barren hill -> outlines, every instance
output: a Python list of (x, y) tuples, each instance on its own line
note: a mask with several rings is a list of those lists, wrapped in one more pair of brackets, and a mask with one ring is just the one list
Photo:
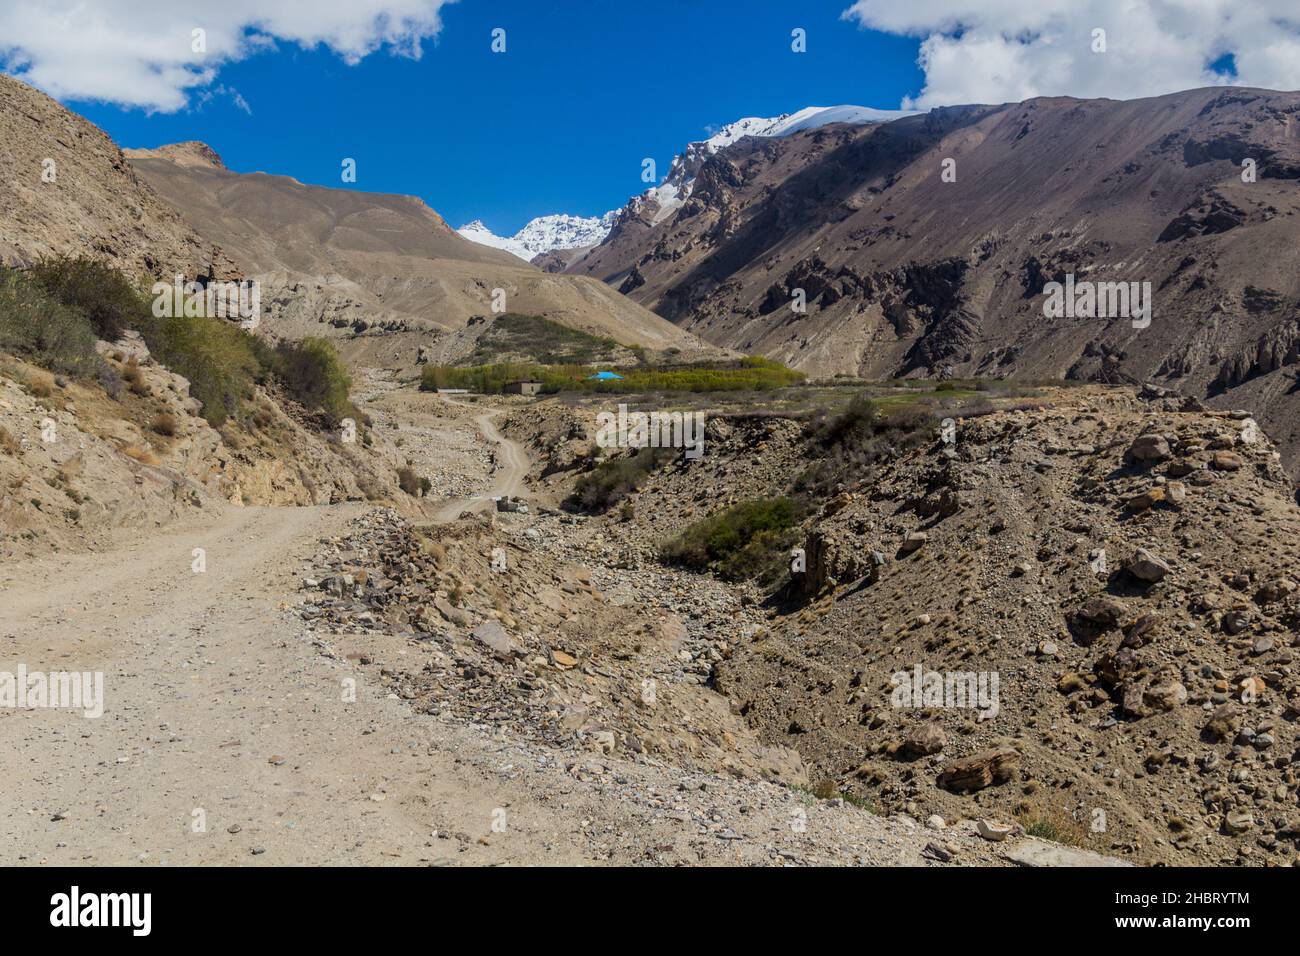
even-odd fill
[[(568, 266), (570, 272), (601, 278), (673, 321), (721, 345), (770, 355), (810, 371), (879, 377), (931, 373), (951, 364), (959, 374), (1120, 381), (1154, 379), (1228, 407), (1249, 406), (1276, 438), (1294, 467), (1300, 435), (1295, 371), (1300, 367), (1300, 248), (1297, 244), (1300, 94), (1216, 87), (1132, 101), (1043, 98), (1015, 104), (947, 108), (882, 124), (826, 127), (777, 139), (745, 139), (703, 162), (690, 200), (658, 224), (628, 208), (605, 243)], [(1128, 318), (1047, 319), (1043, 312), (1044, 285), (1069, 273), (1080, 280), (1150, 282), (1154, 305), (1151, 326), (1136, 329)], [(808, 297), (806, 315), (790, 307), (798, 288)], [(1243, 181), (1243, 159), (1255, 161), (1255, 181)], [(944, 181), (945, 160), (951, 160), (956, 181)]]
[(152, 150), (127, 151), (138, 174), (191, 221), (198, 232), (229, 249), (263, 285), (262, 302), (271, 332), (292, 336), (324, 333), (350, 337), (350, 356), (383, 363), (413, 362), (421, 345), (437, 358), (456, 358), (468, 351), (488, 322), (467, 325), (473, 316), (491, 317), (493, 290), (502, 289), (508, 311), (537, 315), (629, 345), (693, 351), (701, 347), (699, 340), (595, 280), (545, 274), (508, 253), (464, 240), (421, 200), (411, 197), (305, 185), (289, 177), (261, 173), (241, 174), (227, 170), (213, 151), (202, 144), (181, 144)]

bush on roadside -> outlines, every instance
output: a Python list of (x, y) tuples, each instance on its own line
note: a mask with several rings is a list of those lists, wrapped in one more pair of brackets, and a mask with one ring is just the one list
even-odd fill
[(219, 427), (232, 415), (236, 414), (251, 392), (254, 381), (264, 372), (248, 333), (225, 319), (169, 317), (153, 320), (142, 330), (150, 350), (158, 361), (190, 382), (190, 394), (202, 403), (202, 417), (215, 427)]
[(322, 413), (327, 419), (327, 427), (336, 427), (342, 419), (354, 414), (349, 399), (351, 384), (350, 377), (331, 343), (322, 338), (308, 337), (299, 342), (281, 342), (275, 349), (274, 372), (288, 393), (310, 411)]
[[(191, 395), (202, 403), (202, 415), (215, 428), (237, 413), (254, 386), (274, 377), (292, 398), (325, 419), (325, 428), (335, 428), (345, 416), (361, 417), (349, 402), (350, 378), (331, 344), (320, 337), (273, 346), (227, 319), (195, 316), (154, 317), (148, 297), (111, 265), (91, 257), (48, 257), (26, 273), (0, 266), (0, 351), (11, 351), (46, 369), (86, 378), (97, 377), (113, 395), (118, 389), (95, 350), (96, 337), (114, 341), (128, 329), (138, 329), (156, 360), (191, 382)], [(133, 393), (148, 395), (142, 372), (133, 359), (120, 373)]]

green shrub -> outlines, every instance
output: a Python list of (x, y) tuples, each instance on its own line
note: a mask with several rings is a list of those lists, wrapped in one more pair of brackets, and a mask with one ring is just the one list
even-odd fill
[[(325, 339), (311, 338), (274, 347), (226, 318), (182, 317), (155, 318), (148, 297), (109, 264), (89, 257), (48, 258), (26, 273), (0, 266), (0, 351), (9, 351), (51, 371), (87, 378), (96, 377), (112, 397), (119, 395), (120, 380), (95, 352), (95, 338), (117, 340), (126, 329), (138, 329), (156, 360), (190, 381), (191, 395), (202, 403), (202, 416), (216, 427), (238, 412), (254, 386), (274, 377), (297, 402), (325, 419), (324, 428), (334, 428), (349, 414), (361, 418), (349, 401), (350, 378), (333, 348)], [(121, 375), (134, 393), (148, 395), (142, 373), (133, 361), (125, 366)]]
[(336, 427), (341, 420), (353, 413), (349, 398), (351, 383), (348, 374), (331, 343), (322, 338), (308, 337), (297, 343), (281, 342), (275, 349), (274, 368), (276, 376), (288, 393), (310, 411), (318, 412), (326, 417), (328, 427)]
[(213, 427), (219, 427), (232, 415), (236, 414), (250, 394), (253, 384), (265, 371), (256, 351), (254, 337), (234, 323), (224, 319), (185, 317), (167, 317), (143, 324), (142, 333), (154, 357), (173, 371), (189, 380), (191, 395), (202, 403), (202, 415)]
[(783, 497), (744, 501), (696, 522), (661, 548), (660, 560), (700, 571), (711, 571), (726, 580), (737, 581), (757, 578), (765, 582), (773, 581), (784, 568), (786, 553), (797, 537), (797, 527), (805, 512), (804, 506), (796, 499)]
[(864, 396), (857, 396), (839, 415), (814, 421), (809, 427), (810, 437), (823, 452), (823, 457), (807, 468), (795, 481), (794, 489), (798, 494), (819, 498), (834, 495), (837, 485), (856, 480), (866, 468), (886, 458), (912, 448), (919, 447), (930, 440), (935, 417), (914, 406), (893, 408)]
[(612, 355), (620, 348), (617, 342), (607, 337), (599, 337), (537, 316), (511, 313), (505, 313), (496, 318), (478, 340), (469, 359), (470, 364), (493, 362), (501, 356), (521, 356), (540, 364), (590, 363)]
[(150, 302), (133, 283), (108, 263), (87, 257), (60, 256), (44, 259), (28, 272), (32, 279), (58, 301), (83, 313), (93, 328), (96, 336), (111, 342), (120, 338), (124, 330), (135, 327), (150, 311)]
[(60, 302), (21, 272), (0, 266), (0, 351), (8, 351), (48, 370), (85, 378), (97, 373), (102, 364), (95, 350), (96, 332), (81, 312)]
[(566, 507), (588, 513), (603, 513), (633, 492), (650, 473), (676, 456), (677, 451), (673, 449), (647, 447), (638, 449), (631, 455), (622, 455), (605, 460), (594, 469), (578, 479), (571, 495), (565, 502)]
[(642, 367), (617, 370), (623, 378), (614, 380), (591, 380), (597, 368), (589, 365), (543, 365), (527, 363), (504, 363), (463, 367), (453, 366), (427, 366), (422, 374), (421, 388), (428, 390), (439, 388), (464, 388), (487, 394), (501, 393), (508, 382), (519, 380), (541, 381), (543, 393), (575, 391), (617, 394), (654, 391), (703, 392), (754, 390), (761, 391), (795, 385), (804, 382), (804, 374), (787, 368), (772, 360), (751, 358), (732, 364), (713, 364), (666, 368)]

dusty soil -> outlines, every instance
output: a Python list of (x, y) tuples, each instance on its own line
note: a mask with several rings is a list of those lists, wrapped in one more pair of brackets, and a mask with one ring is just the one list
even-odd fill
[[(10, 864), (358, 864), (805, 863), (884, 864), (998, 863), (1036, 841), (985, 842), (969, 822), (940, 831), (778, 785), (681, 770), (665, 759), (582, 755), (536, 745), (461, 719), (418, 712), (354, 660), (338, 654), (299, 617), (301, 576), (325, 537), (341, 535), (367, 506), (345, 504), (298, 508), (229, 508), (222, 514), (184, 519), (165, 532), (124, 538), (104, 553), (48, 556), (8, 562), (0, 573), (0, 645), (5, 669), (103, 671), (107, 706), (98, 720), (62, 709), (0, 711), (0, 771), (9, 782), (0, 796), (0, 825)], [(488, 470), (488, 496), (517, 490), (527, 463), (521, 448), (496, 433), (491, 410), (466, 418), (461, 409), (410, 402), (416, 411), (400, 424), (430, 441), (473, 442), (472, 428), (497, 447), (501, 467)], [(406, 653), (398, 641), (377, 651), (398, 660)], [(195, 548), (204, 548), (205, 570), (194, 571)], [(346, 700), (349, 680), (355, 680), (355, 702)]]

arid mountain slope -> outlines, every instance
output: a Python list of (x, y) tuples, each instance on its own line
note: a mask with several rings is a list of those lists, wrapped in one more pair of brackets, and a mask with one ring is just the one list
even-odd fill
[[(1129, 102), (1048, 98), (1007, 105), (956, 107), (871, 126), (831, 126), (778, 139), (745, 139), (704, 162), (691, 198), (658, 225), (628, 209), (605, 243), (568, 266), (571, 272), (600, 278), (681, 325), (721, 345), (770, 355), (810, 371), (882, 376), (924, 374), (951, 364), (961, 374), (1125, 381), (1153, 378), (1221, 405), (1250, 407), (1280, 442), (1289, 465), (1295, 466), (1300, 432), (1295, 372), (1300, 366), (1300, 282), (1296, 179), (1300, 177), (1300, 94), (1218, 87)], [(1135, 328), (1129, 318), (1045, 318), (1043, 286), (1069, 273), (1080, 280), (1150, 282), (1154, 308), (1150, 327)], [(797, 288), (807, 295), (806, 315), (790, 307)], [(1255, 181), (1242, 181), (1244, 159), (1255, 160)], [(944, 181), (944, 160), (954, 160), (955, 181)]]
[(116, 144), (97, 127), (42, 93), (13, 78), (0, 73), (0, 161), (8, 187), (0, 192), (0, 263), (25, 265), (50, 253), (92, 254), (107, 259), (129, 275), (158, 276), (181, 271), (190, 276), (233, 276), (235, 266), (216, 245), (200, 237), (173, 209), (142, 184)]
[(472, 316), (492, 316), (493, 289), (504, 289), (506, 310), (538, 315), (630, 345), (694, 351), (700, 341), (597, 281), (545, 274), (506, 252), (464, 240), (424, 203), (413, 197), (305, 185), (285, 176), (231, 173), (204, 144), (182, 144), (153, 150), (128, 150), (134, 169), (205, 236), (234, 251), (249, 273), (261, 281), (264, 316), (272, 333), (294, 337), (326, 333), (350, 338), (344, 349), (353, 358), (383, 363), (412, 362), (421, 345), (436, 359), (455, 358), (469, 350), (487, 322), (466, 326)]
[[(776, 593), (751, 589), (709, 632), (719, 644), (708, 681), (768, 744), (797, 749), (812, 780), (892, 815), (1009, 821), (1142, 864), (1286, 865), (1296, 860), (1299, 690), (1294, 670), (1300, 607), (1300, 517), (1273, 445), (1252, 420), (1155, 389), (1088, 385), (1045, 389), (1036, 402), (957, 420), (950, 444), (930, 425), (919, 443), (895, 442), (877, 461), (855, 468), (836, 496), (820, 501), (801, 531), (807, 569)], [(685, 527), (740, 501), (778, 497), (821, 454), (801, 422), (757, 414), (708, 420), (706, 452), (698, 461), (678, 459), (649, 474), (622, 512), (583, 520), (574, 533), (613, 554), (647, 593), (663, 592), (658, 547)], [(976, 694), (915, 700), (895, 694), (918, 670)], [(676, 587), (698, 596), (713, 576), (686, 574)], [(574, 410), (543, 401), (528, 412), (566, 417)], [(521, 419), (509, 430), (530, 442), (536, 425)], [(707, 621), (710, 605), (696, 596), (691, 603)]]

